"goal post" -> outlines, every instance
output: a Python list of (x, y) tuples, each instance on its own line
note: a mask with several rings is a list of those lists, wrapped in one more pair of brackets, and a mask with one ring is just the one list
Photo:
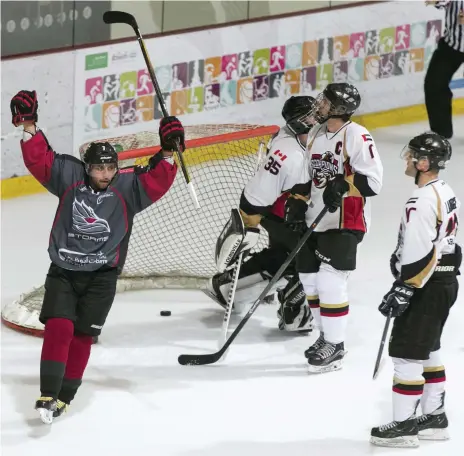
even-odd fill
[[(194, 207), (181, 173), (178, 173), (171, 188), (161, 199), (139, 214), (135, 218), (124, 269), (118, 279), (117, 293), (132, 290), (164, 288), (204, 288), (209, 278), (215, 274), (214, 250), (217, 238), (228, 219), (232, 208), (238, 206), (243, 188), (255, 172), (260, 144), (266, 145), (280, 127), (243, 124), (211, 124), (185, 127), (186, 135), (186, 148), (184, 158), (200, 202), (200, 210)], [(39, 286), (25, 293), (16, 300), (2, 308), (2, 321), (13, 329), (41, 337), (44, 326), (38, 321), (45, 287)], [(153, 154), (160, 150), (158, 133), (142, 132), (102, 140), (111, 143), (118, 152), (121, 167), (135, 165), (145, 165)], [(256, 250), (260, 250), (267, 245), (267, 233), (263, 229)], [(79, 149), (81, 158), (89, 143), (85, 143)]]

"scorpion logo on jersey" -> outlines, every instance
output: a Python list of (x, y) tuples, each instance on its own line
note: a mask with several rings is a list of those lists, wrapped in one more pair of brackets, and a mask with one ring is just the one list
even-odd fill
[(312, 180), (316, 188), (324, 188), (329, 180), (335, 176), (338, 172), (338, 161), (335, 157), (334, 153), (327, 151), (321, 155), (319, 154), (314, 154), (311, 159)]

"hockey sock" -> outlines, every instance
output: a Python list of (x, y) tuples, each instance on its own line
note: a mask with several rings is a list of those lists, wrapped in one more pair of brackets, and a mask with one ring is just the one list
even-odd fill
[(424, 379), (422, 375), (423, 368), (422, 361), (396, 358), (392, 358), (394, 365), (393, 394), (393, 416), (394, 421), (405, 421), (414, 415), (419, 401), (423, 392), (424, 384)]
[(334, 344), (338, 344), (345, 341), (345, 336), (348, 319), (349, 309), (347, 284), (349, 272), (336, 270), (329, 265), (322, 263), (317, 276), (317, 286), (320, 302), (320, 310), (322, 330), (326, 341)]
[(45, 325), (44, 338), (42, 348), (40, 368), (40, 388), (42, 397), (51, 397), (56, 399), (61, 387), (68, 355), (70, 345), (73, 337), (74, 325), (72, 321), (64, 318), (50, 318)]
[(423, 414), (430, 414), (443, 406), (444, 395), (445, 391), (445, 384), (446, 378), (445, 373), (445, 369), (441, 362), (440, 350), (431, 353), (429, 359), (423, 362), (424, 369), (422, 374), (425, 381), (423, 395), (421, 399), (421, 408)]
[(321, 323), (320, 304), (319, 297), (314, 295), (308, 295), (307, 298), (308, 304), (310, 308), (311, 313), (314, 319), (315, 327), (317, 327), (320, 331), (322, 328)]
[(69, 349), (69, 353), (61, 389), (57, 398), (68, 404), (74, 399), (76, 393), (82, 382), (82, 378), (90, 356), (92, 341), (92, 336), (83, 334), (75, 334), (72, 339)]
[(328, 304), (321, 301), (320, 304), (320, 315), (322, 330), (324, 333), (325, 340), (334, 344), (344, 342), (349, 310), (349, 304), (346, 302), (339, 304)]

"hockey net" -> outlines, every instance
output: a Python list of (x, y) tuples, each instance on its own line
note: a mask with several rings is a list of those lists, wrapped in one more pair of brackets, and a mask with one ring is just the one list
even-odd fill
[[(118, 280), (117, 293), (132, 290), (163, 288), (205, 288), (208, 279), (216, 273), (214, 255), (216, 240), (228, 219), (232, 208), (237, 207), (244, 186), (256, 170), (259, 150), (264, 150), (269, 140), (278, 130), (278, 126), (265, 126), (242, 124), (210, 124), (185, 127), (187, 140), (184, 158), (200, 202), (200, 209), (195, 209), (182, 174), (179, 169), (173, 185), (167, 194), (160, 200), (135, 217), (125, 266)], [(5, 324), (17, 330), (39, 336), (43, 334), (43, 326), (38, 319), (44, 294), (44, 286), (32, 289), (2, 309), (2, 319)], [(110, 142), (119, 153), (120, 167), (132, 165), (145, 165), (153, 154), (160, 149), (158, 134), (150, 131), (102, 140)], [(260, 250), (267, 245), (267, 233), (263, 229), (256, 250)], [(79, 151), (82, 156), (88, 144), (83, 144)]]

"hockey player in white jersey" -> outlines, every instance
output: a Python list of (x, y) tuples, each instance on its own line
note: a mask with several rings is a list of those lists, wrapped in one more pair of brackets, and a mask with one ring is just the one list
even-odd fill
[[(305, 162), (307, 136), (314, 123), (309, 116), (315, 99), (308, 96), (292, 96), (283, 104), (282, 115), (287, 123), (270, 141), (265, 159), (256, 173), (245, 186), (240, 202), (240, 212), (246, 228), (261, 226), (267, 230), (269, 235), (269, 247), (257, 253), (252, 254), (243, 264), (240, 271), (235, 298), (235, 306), (239, 311), (251, 304), (263, 290), (271, 277), (275, 274), (285, 260), (288, 254), (297, 244), (300, 230), (306, 226), (302, 221), (295, 223), (290, 219), (285, 222), (285, 203), (291, 192), (304, 193), (294, 186), (301, 181), (301, 175), (307, 167), (307, 159)], [(293, 262), (287, 270), (285, 276), (288, 280), (279, 281), (276, 287), (281, 287), (278, 296), (280, 303), (278, 313), (280, 329), (290, 331), (309, 331), (311, 327), (311, 315), (302, 286), (295, 271)], [(232, 279), (232, 271), (229, 267), (225, 272), (217, 274), (212, 278), (211, 287), (218, 301), (225, 306)], [(226, 248), (223, 253), (226, 257), (230, 254)]]
[(356, 88), (349, 83), (334, 83), (328, 85), (316, 99), (313, 115), (320, 125), (312, 129), (308, 144), (311, 186), (310, 195), (313, 206), (300, 206), (301, 212), (293, 216), (298, 219), (306, 218), (308, 227), (326, 205), (330, 212), (322, 219), (309, 239), (307, 245), (297, 256), (296, 267), (308, 299), (314, 319), (314, 326), (320, 330), (319, 338), (305, 352), (310, 372), (327, 372), (340, 369), (345, 355), (344, 341), (349, 308), (348, 289), (348, 277), (356, 267), (357, 246), (369, 227), (369, 199), (379, 193), (382, 183), (383, 170), (381, 161), (372, 136), (364, 127), (350, 120), (352, 115), (360, 107), (361, 98)]
[[(440, 343), (441, 335), (451, 307), (457, 299), (458, 289), (457, 277), (462, 259), (461, 248), (456, 242), (460, 203), (450, 186), (438, 177), (439, 170), (443, 170), (452, 156), (451, 144), (436, 133), (424, 133), (412, 139), (401, 154), (407, 162), (406, 175), (415, 178), (416, 189), (406, 203), (401, 220), (397, 246), (392, 256), (390, 264), (395, 280), (391, 289), (384, 297), (379, 309), (383, 315), (395, 317), (389, 345), (389, 354), (392, 358), (394, 366), (393, 393), (393, 422), (371, 429), (371, 442), (381, 446), (404, 447), (418, 447), (419, 439), (436, 440), (448, 439), (448, 421), (444, 410), (445, 380), (445, 371), (441, 357)], [(422, 414), (416, 418), (416, 411), (420, 401)]]

